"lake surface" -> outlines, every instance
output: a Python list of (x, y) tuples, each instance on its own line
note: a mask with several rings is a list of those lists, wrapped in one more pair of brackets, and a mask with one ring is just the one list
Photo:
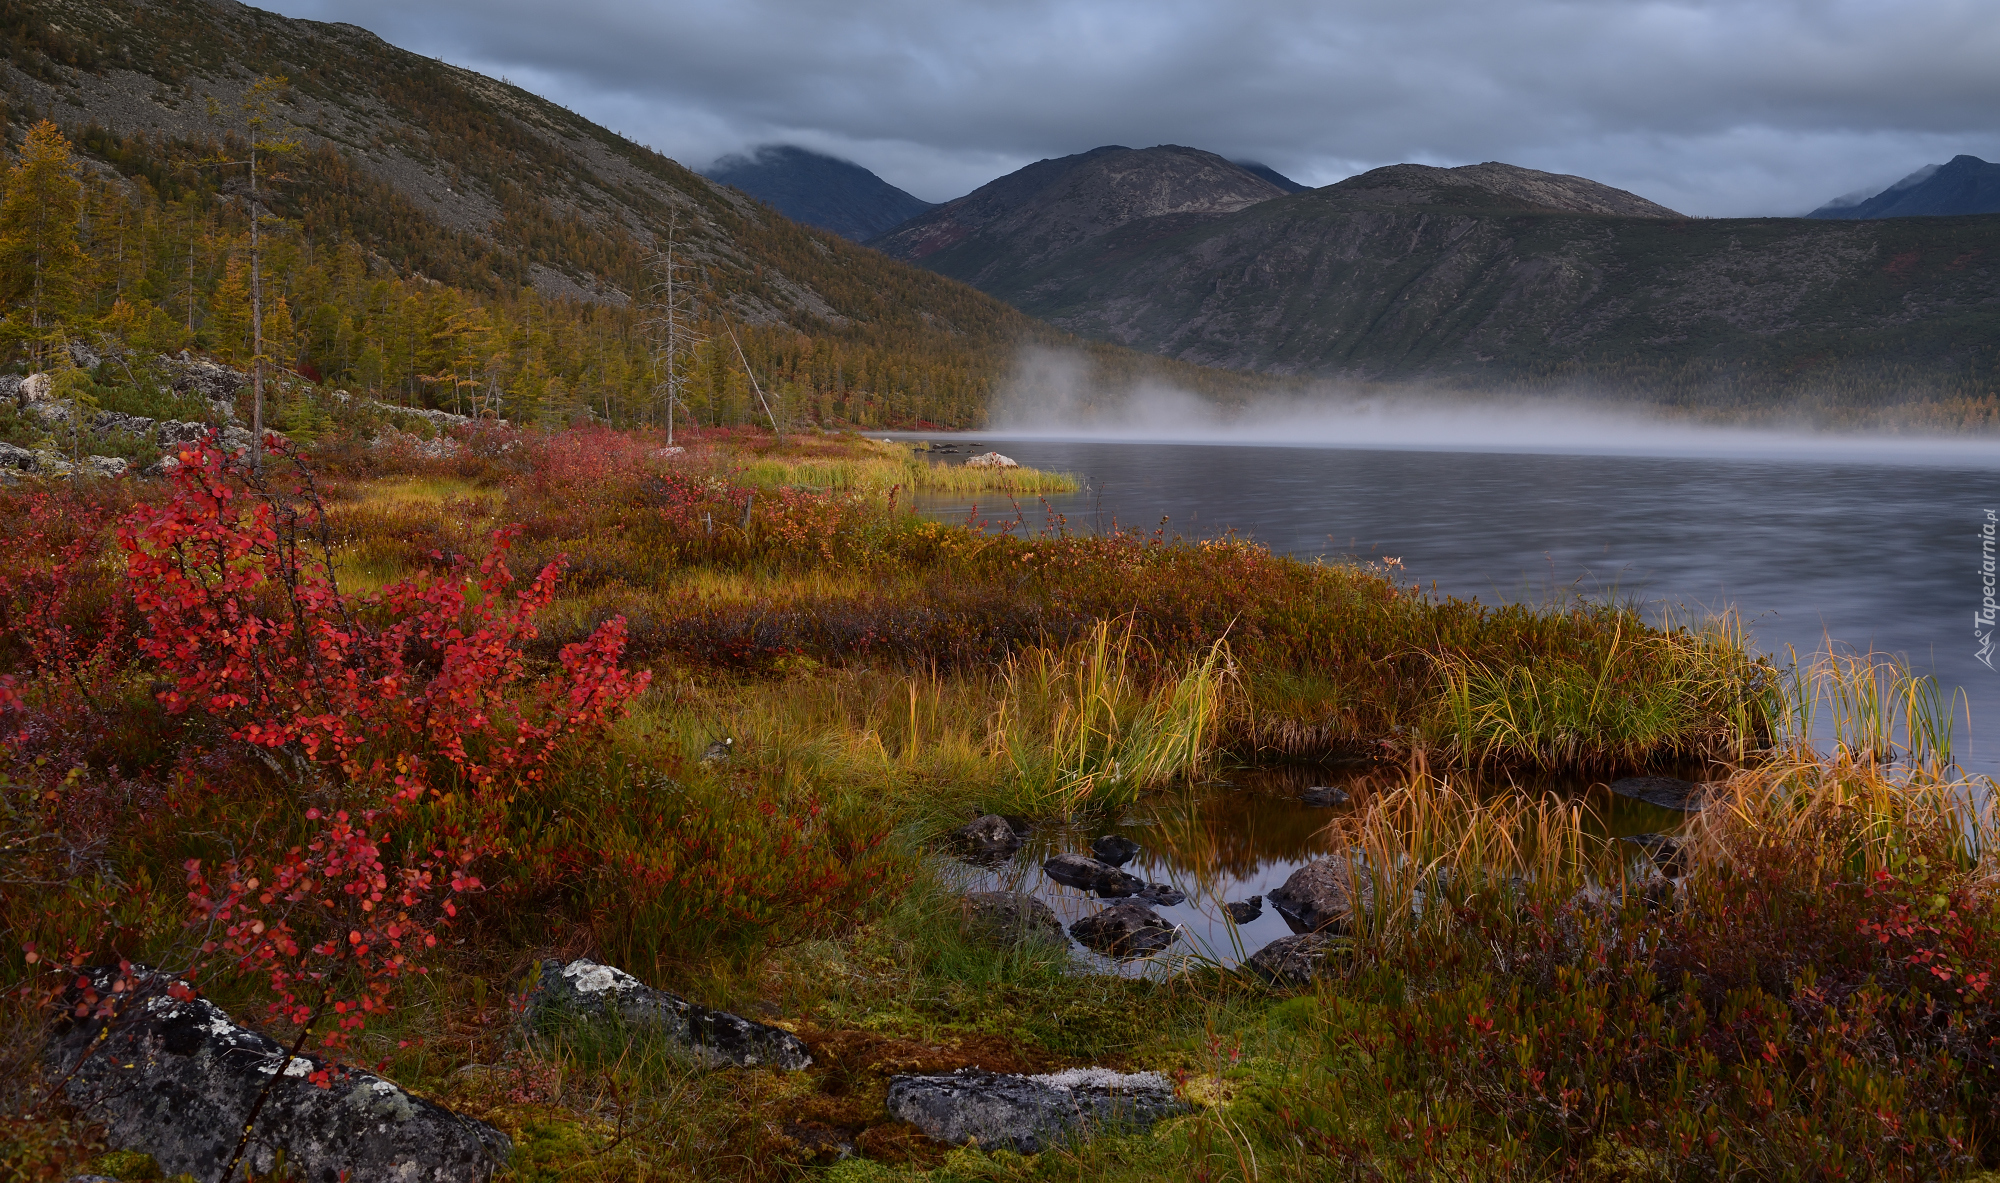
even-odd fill
[[(1028, 466), (1076, 473), (1089, 483), (1083, 492), (1018, 506), (1031, 533), (1052, 509), (1080, 530), (1120, 525), (1202, 537), (1233, 531), (1291, 555), (1399, 559), (1408, 580), (1446, 595), (1531, 603), (1572, 591), (1639, 601), (1650, 617), (1669, 610), (1681, 618), (1737, 609), (1758, 648), (1783, 658), (1789, 645), (1804, 658), (1833, 644), (1899, 654), (1961, 696), (1956, 735), (1959, 760), (1969, 771), (2000, 775), (2000, 674), (1978, 661), (1973, 619), (1982, 599), (1979, 530), (1988, 509), (2000, 509), (2000, 445), (1905, 450), (1875, 461), (1848, 445), (1837, 455), (1622, 455), (1069, 441), (988, 436), (909, 436), (992, 447)], [(920, 506), (938, 517), (962, 517), (975, 507), (969, 499), (929, 498)], [(988, 500), (975, 506), (981, 519), (1012, 521), (1017, 506)]]
[[(1029, 503), (932, 497), (919, 502), (923, 511), (944, 518), (975, 517), (1035, 532), (1056, 512), (1080, 531), (1122, 526), (1200, 537), (1235, 532), (1300, 558), (1398, 559), (1408, 580), (1443, 595), (1535, 603), (1573, 592), (1636, 601), (1649, 616), (1687, 619), (1734, 608), (1757, 647), (1784, 659), (1788, 645), (1805, 658), (1831, 644), (1897, 654), (1959, 696), (1956, 753), (1967, 771), (2000, 775), (2000, 675), (1977, 660), (1973, 618), (1982, 598), (1980, 528), (1988, 508), (2000, 508), (2000, 446), (1961, 445), (1892, 453), (1849, 443), (1820, 453), (1672, 455), (1026, 439), (996, 435), (907, 437), (996, 449), (1028, 466), (1076, 473), (1088, 483), (1083, 492)], [(952, 865), (965, 888), (1029, 891), (1053, 907), (1066, 926), (1103, 904), (1045, 878), (1040, 864), (1054, 852), (1084, 853), (1099, 832), (1123, 833), (1144, 849), (1127, 871), (1186, 892), (1187, 902), (1157, 910), (1183, 930), (1169, 957), (1194, 955), (1232, 964), (1290, 930), (1273, 908), (1240, 927), (1227, 919), (1222, 904), (1268, 894), (1306, 861), (1328, 851), (1321, 831), (1331, 815), (1296, 800), (1306, 784), (1341, 784), (1338, 770), (1270, 769), (1146, 800), (1115, 823), (1086, 830), (1042, 825), (1015, 859), (995, 870)], [(1579, 785), (1549, 785), (1551, 791), (1588, 795), (1612, 836), (1673, 828), (1680, 816)], [(1152, 972), (1164, 963), (1117, 964), (1075, 946), (1077, 960), (1099, 971)]]

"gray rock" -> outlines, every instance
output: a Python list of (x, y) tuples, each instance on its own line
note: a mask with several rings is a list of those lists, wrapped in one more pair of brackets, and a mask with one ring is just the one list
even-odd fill
[(239, 393), (250, 384), (249, 374), (193, 357), (187, 350), (175, 357), (160, 357), (169, 373), (173, 389), (183, 393), (194, 393), (207, 400), (218, 400), (233, 403)]
[(1323, 858), (1307, 864), (1293, 873), (1282, 886), (1269, 894), (1268, 901), (1297, 933), (1328, 932), (1343, 934), (1348, 931), (1356, 909), (1356, 901), (1352, 898), (1358, 889), (1362, 909), (1371, 908), (1373, 903), (1373, 886), (1364, 869), (1344, 858)]
[(1100, 954), (1119, 959), (1147, 956), (1165, 950), (1179, 936), (1176, 926), (1157, 914), (1150, 905), (1129, 899), (1081, 919), (1071, 925), (1070, 932), (1080, 943)]
[(965, 1069), (949, 1075), (895, 1076), (888, 1087), (887, 1110), (892, 1116), (909, 1123), (934, 1140), (952, 1144), (974, 1143), (988, 1149), (1007, 1148), (1023, 1154), (1037, 1153), (1063, 1141), (1084, 1139), (1103, 1131), (1145, 1129), (1164, 1118), (1187, 1112), (1190, 1107), (1176, 1097), (1172, 1083), (1158, 1073), (1121, 1074), (1104, 1068), (1086, 1068), (1030, 1077)]
[(1262, 914), (1263, 895), (1254, 895), (1245, 901), (1224, 903), (1224, 910), (1237, 925), (1246, 924), (1259, 918)]
[(963, 898), (967, 928), (991, 943), (1009, 945), (1037, 937), (1062, 940), (1063, 928), (1058, 917), (1045, 903), (1025, 893), (1001, 891), (967, 893)]
[(94, 370), (102, 361), (101, 357), (81, 341), (70, 341), (68, 345), (68, 351), (74, 365), (83, 370)]
[(13, 374), (0, 374), (0, 399), (11, 401), (18, 405), (21, 399), (20, 393), (24, 380), (21, 375)]
[(53, 476), (68, 476), (73, 474), (75, 466), (59, 453), (48, 449), (34, 450), (32, 471), (38, 475)]
[(565, 965), (555, 960), (543, 961), (538, 982), (526, 1000), (527, 1016), (535, 1022), (566, 1015), (587, 1020), (615, 1018), (633, 1026), (650, 1028), (687, 1051), (694, 1059), (708, 1067), (768, 1065), (790, 1070), (804, 1069), (812, 1060), (804, 1043), (788, 1032), (729, 1013), (700, 1006), (670, 992), (650, 988), (623, 971), (580, 958)]
[(1136, 842), (1119, 835), (1104, 835), (1094, 840), (1091, 845), (1091, 852), (1098, 860), (1112, 867), (1122, 867), (1140, 852), (1141, 848)]
[(1339, 938), (1323, 933), (1307, 933), (1280, 938), (1269, 943), (1250, 957), (1245, 963), (1250, 969), (1277, 985), (1286, 986), (1310, 985), (1322, 972), (1326, 956), (1343, 945)]
[(122, 458), (98, 455), (93, 455), (85, 459), (82, 470), (91, 475), (102, 477), (116, 477), (124, 475), (130, 467), (130, 462)]
[(176, 455), (166, 455), (140, 471), (140, 475), (147, 478), (160, 479), (169, 475), (180, 467), (180, 461)]
[(1055, 882), (1081, 890), (1092, 891), (1103, 897), (1117, 898), (1131, 895), (1145, 886), (1143, 881), (1095, 859), (1076, 854), (1059, 854), (1045, 861), (1044, 873)]
[(1665, 808), (1692, 812), (1701, 808), (1700, 799), (1704, 786), (1698, 783), (1665, 776), (1642, 776), (1620, 779), (1608, 785), (1612, 792)]
[[(233, 1023), (224, 1012), (205, 1000), (176, 1001), (166, 995), (167, 979), (142, 969), (134, 973), (141, 989), (116, 1019), (59, 1020), (47, 1052), (48, 1066), (58, 1078), (66, 1074), (65, 1099), (92, 1119), (103, 1122), (112, 1145), (149, 1153), (167, 1175), (189, 1173), (202, 1180), (215, 1179), (234, 1152), (243, 1125), (261, 1092), (270, 1087), (244, 1160), (260, 1175), (275, 1170), (280, 1149), (294, 1178), (484, 1183), (507, 1161), (512, 1149), (509, 1138), (489, 1125), (445, 1109), (371, 1073), (335, 1068), (328, 1088), (309, 1078), (330, 1066), (309, 1054), (286, 1061), (284, 1045)], [(119, 971), (107, 968), (83, 972), (106, 994)]]
[(1005, 817), (988, 813), (952, 831), (951, 844), (969, 861), (983, 865), (993, 865), (1011, 858), (1020, 848), (1024, 838)]
[(156, 445), (164, 449), (170, 449), (177, 445), (197, 443), (205, 439), (213, 429), (208, 424), (189, 421), (168, 420), (157, 423), (154, 429), (153, 438)]
[(1299, 795), (1299, 800), (1308, 807), (1325, 808), (1341, 806), (1350, 803), (1351, 797), (1347, 791), (1341, 788), (1332, 786), (1315, 786), (1306, 789)]
[(24, 407), (43, 402), (49, 399), (51, 380), (47, 373), (39, 372), (24, 377), (16, 389), (18, 403)]
[(1186, 902), (1186, 893), (1168, 884), (1149, 884), (1136, 893), (1136, 898), (1157, 907), (1173, 906)]
[(0, 442), (0, 469), (8, 469), (23, 472), (33, 471), (36, 456), (34, 451), (11, 444)]

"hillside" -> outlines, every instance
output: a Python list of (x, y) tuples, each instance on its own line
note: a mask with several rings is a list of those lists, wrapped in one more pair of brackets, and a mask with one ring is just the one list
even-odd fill
[[(282, 221), (270, 225), (270, 287), (289, 302), (293, 332), (279, 349), (299, 371), (403, 401), (455, 407), (473, 385), (518, 413), (630, 421), (660, 410), (632, 297), (650, 283), (645, 256), (671, 225), (708, 345), (683, 367), (703, 420), (738, 421), (757, 413), (725, 332), (735, 327), (755, 367), (801, 416), (828, 422), (975, 424), (1024, 343), (1068, 340), (977, 291), (807, 227), (515, 86), (394, 48), (360, 28), (290, 19), (224, 0), (0, 0), (0, 82), (10, 155), (39, 118), (55, 120), (87, 163), (83, 246), (94, 262), (75, 331), (98, 334), (121, 301), (120, 331), (146, 351), (246, 355), (247, 196), (242, 168), (214, 166), (245, 154), (245, 94), (261, 75), (288, 77), (291, 91), (272, 110), (274, 129), (300, 142), (260, 197)], [(1172, 380), (1208, 390), (1242, 389), (1245, 380), (1177, 369)], [(1153, 372), (1160, 362), (1105, 355), (1110, 368)]]
[(2000, 165), (1969, 155), (1959, 155), (1943, 165), (1928, 165), (1873, 196), (1862, 194), (1836, 199), (1806, 215), (1816, 219), (1866, 219), (1917, 216), (1945, 216), (2000, 213)]
[(1800, 395), (1857, 403), (1986, 396), (1993, 391), (2000, 303), (2000, 217), (1858, 222), (1687, 219), (1642, 198), (1586, 180), (1485, 163), (1451, 170), (1403, 164), (1184, 225), (1161, 217), (1130, 222), (1066, 251), (1040, 253), (1036, 265), (980, 274), (984, 288), (1070, 331), (1197, 363), (1288, 375), (1478, 386), (1565, 385), (1711, 407), (1755, 406)]
[(1127, 225), (1139, 223), (1155, 229), (1180, 228), (1211, 220), (1283, 195), (1285, 189), (1213, 153), (1171, 145), (1139, 150), (1111, 145), (1063, 158), (1040, 161), (922, 214), (868, 244), (884, 253), (996, 293), (1014, 290), (1021, 276)]
[(737, 189), (768, 204), (793, 221), (831, 231), (853, 241), (865, 241), (932, 208), (932, 204), (891, 185), (867, 169), (851, 162), (790, 145), (762, 145), (749, 156), (727, 156), (702, 171), (708, 179)]

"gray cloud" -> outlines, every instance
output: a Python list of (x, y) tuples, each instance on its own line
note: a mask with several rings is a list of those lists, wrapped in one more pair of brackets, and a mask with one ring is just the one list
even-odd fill
[(1388, 162), (1455, 164), (1494, 160), (1594, 177), (1694, 214), (1796, 214), (1840, 193), (1889, 183), (1919, 166), (1965, 152), (2000, 160), (2000, 7), (1987, 0), (1245, 0), (714, 0), (426, 0), (274, 0), (285, 14), (360, 24), (404, 47), (513, 80), (694, 166), (761, 141), (785, 140), (851, 157), (919, 196), (942, 201), (1030, 161), (1107, 144), (1185, 143), (1263, 162), (1318, 185)]

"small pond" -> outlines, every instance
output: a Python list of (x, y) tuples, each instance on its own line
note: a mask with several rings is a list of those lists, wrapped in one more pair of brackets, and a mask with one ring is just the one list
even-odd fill
[[(997, 867), (982, 867), (952, 859), (946, 872), (963, 891), (1009, 890), (1028, 893), (1048, 904), (1067, 929), (1078, 920), (1115, 902), (1053, 881), (1042, 871), (1044, 862), (1058, 853), (1090, 855), (1092, 841), (1106, 834), (1125, 836), (1141, 848), (1121, 869), (1151, 884), (1165, 885), (1185, 895), (1184, 902), (1154, 907), (1161, 917), (1180, 928), (1179, 940), (1156, 958), (1115, 961), (1070, 941), (1079, 969), (1131, 975), (1161, 972), (1193, 957), (1234, 967), (1270, 942), (1293, 932), (1281, 915), (1266, 903), (1257, 917), (1239, 925), (1230, 918), (1223, 905), (1269, 894), (1306, 863), (1334, 850), (1325, 830), (1338, 813), (1358, 807), (1369, 792), (1394, 781), (1397, 772), (1288, 765), (1241, 771), (1219, 781), (1148, 795), (1114, 822), (1035, 822), (1019, 852)], [(1583, 782), (1539, 782), (1514, 790), (1552, 793), (1583, 800), (1606, 838), (1676, 829), (1686, 815), (1609, 793), (1604, 787)], [(1329, 808), (1309, 807), (1300, 796), (1318, 785), (1347, 789), (1352, 803)]]

